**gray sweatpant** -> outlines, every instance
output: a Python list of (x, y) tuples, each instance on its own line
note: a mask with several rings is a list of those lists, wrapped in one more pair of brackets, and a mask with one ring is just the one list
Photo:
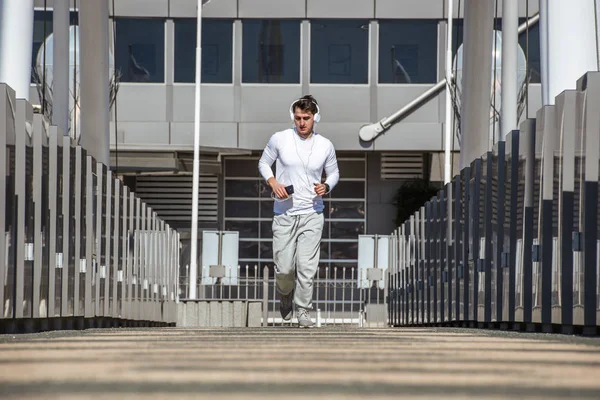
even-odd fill
[[(295, 287), (294, 302), (298, 308), (312, 309), (313, 285), (313, 280), (318, 268), (320, 253), (320, 244), (324, 222), (324, 213), (313, 213), (292, 216), (286, 215), (275, 215), (272, 223), (273, 239), (273, 257), (275, 265), (277, 291), (281, 294), (289, 294)], [(294, 287), (296, 273), (297, 275), (297, 283)]]

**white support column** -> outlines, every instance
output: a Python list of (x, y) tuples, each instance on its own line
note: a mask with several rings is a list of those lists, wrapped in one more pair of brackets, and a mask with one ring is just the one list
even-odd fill
[(0, 0), (0, 82), (8, 84), (16, 93), (16, 98), (29, 100), (31, 76), (32, 53), (34, 12), (34, 0)]
[(541, 21), (542, 97), (543, 105), (554, 105), (556, 96), (565, 90), (576, 88), (576, 81), (587, 72), (598, 70), (597, 57), (597, 33), (595, 23), (595, 0), (574, 2), (541, 0), (540, 15)]
[(52, 74), (53, 78), (52, 105), (52, 124), (58, 127), (62, 135), (68, 135), (69, 119), (69, 13), (69, 0), (54, 0), (53, 19), (53, 59), (52, 63), (53, 67)]
[(461, 117), (461, 155), (460, 160), (461, 170), (477, 158), (484, 154), (488, 149), (489, 140), (488, 136), (490, 119), (490, 99), (491, 87), (494, 2), (490, 1), (470, 0), (465, 0), (464, 7), (465, 13), (463, 71), (462, 85), (463, 89)]
[(80, 74), (81, 106), (81, 134), (80, 143), (97, 161), (109, 166), (109, 45), (109, 23), (108, 0), (81, 1), (79, 13), (80, 17), (80, 56), (81, 70)]
[(453, 117), (451, 89), (452, 71), (452, 43), (453, 5), (453, 0), (448, 0), (447, 14), (446, 49), (445, 71), (446, 81), (445, 118), (445, 142), (444, 146), (445, 150), (445, 162), (444, 183), (446, 184), (450, 183), (452, 178), (451, 169), (451, 149), (453, 138), (453, 123), (452, 125)]
[(189, 277), (189, 299), (196, 299), (197, 291), (196, 285), (197, 279), (197, 256), (198, 234), (198, 205), (199, 177), (200, 163), (199, 158), (200, 154), (200, 125), (201, 114), (200, 110), (201, 94), (201, 71), (202, 19), (202, 4), (204, 2), (199, 0), (197, 7), (197, 23), (196, 66), (195, 101), (194, 150), (193, 175), (193, 188), (191, 232), (191, 247)]
[(518, 34), (518, 3), (513, 1), (503, 1), (502, 36), (502, 67), (501, 80), (502, 84), (501, 109), (500, 140), (504, 141), (507, 134), (516, 129), (518, 124), (517, 115), (518, 87), (517, 76)]

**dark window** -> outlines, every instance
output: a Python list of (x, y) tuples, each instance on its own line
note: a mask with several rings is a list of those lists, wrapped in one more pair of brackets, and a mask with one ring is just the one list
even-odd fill
[(260, 181), (256, 180), (225, 180), (225, 197), (249, 197), (253, 198), (258, 197)]
[[(33, 40), (32, 49), (32, 75), (31, 82), (34, 83), (38, 82), (36, 72), (37, 58), (43, 43), (45, 39), (53, 33), (53, 11), (49, 10), (48, 11), (36, 10), (34, 13)], [(78, 13), (73, 10), (70, 14), (70, 26), (78, 26)], [(46, 57), (46, 64), (52, 64), (54, 60), (50, 59), (48, 54)], [(43, 51), (40, 55), (40, 65), (43, 64)]]
[[(233, 26), (232, 20), (202, 19), (202, 82), (209, 83), (232, 83), (232, 76)], [(174, 78), (175, 82), (188, 83), (195, 82), (197, 19), (176, 19), (174, 23), (175, 29), (175, 45)]]
[(436, 83), (437, 69), (438, 20), (399, 20), (397, 21), (381, 21), (379, 27), (379, 83)]
[(225, 205), (225, 213), (226, 217), (233, 218), (254, 218), (258, 217), (259, 209), (259, 205), (257, 201), (247, 200), (226, 200)]
[(116, 68), (121, 72), (121, 82), (141, 82), (160, 83), (164, 82), (164, 50), (165, 46), (164, 39), (164, 28), (165, 24), (163, 19), (150, 19), (120, 18), (116, 21)]
[(369, 22), (365, 20), (313, 20), (311, 24), (311, 83), (357, 84), (368, 84), (368, 52)]
[(239, 238), (259, 238), (258, 226), (258, 222), (254, 221), (225, 221), (225, 230), (230, 231), (239, 231)]
[(243, 24), (243, 33), (242, 82), (247, 83), (300, 83), (300, 22), (293, 20), (245, 20)]
[(225, 160), (225, 169), (227, 177), (258, 177), (260, 176), (258, 168), (258, 160), (250, 159), (252, 160), (244, 159), (229, 158)]
[[(541, 83), (541, 60), (540, 49), (539, 26), (539, 22), (534, 25), (530, 26), (528, 33), (524, 32), (519, 35), (519, 44), (525, 55), (526, 59), (528, 59), (528, 67), (530, 83)], [(453, 25), (453, 54), (455, 55), (458, 48), (463, 42), (463, 36), (464, 20), (454, 20)], [(502, 19), (498, 18), (495, 22), (495, 30), (502, 30)], [(519, 24), (522, 24), (526, 22), (525, 18), (519, 18)]]

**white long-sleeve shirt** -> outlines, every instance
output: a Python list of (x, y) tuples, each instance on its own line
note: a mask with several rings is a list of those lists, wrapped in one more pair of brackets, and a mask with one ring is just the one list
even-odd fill
[(287, 199), (274, 202), (274, 214), (296, 215), (323, 211), (324, 207), (322, 197), (315, 194), (314, 183), (321, 183), (323, 169), (326, 175), (326, 182), (332, 191), (339, 179), (339, 172), (335, 150), (331, 141), (317, 133), (306, 139), (299, 136), (294, 129), (289, 129), (273, 134), (264, 150), (258, 165), (262, 177), (267, 181), (273, 176), (272, 164), (276, 161), (276, 180), (284, 186), (293, 185), (295, 193)]

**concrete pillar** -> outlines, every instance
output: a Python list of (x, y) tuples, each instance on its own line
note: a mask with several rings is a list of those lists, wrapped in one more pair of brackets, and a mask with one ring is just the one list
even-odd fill
[(52, 73), (53, 77), (53, 85), (52, 124), (58, 127), (60, 132), (64, 135), (68, 135), (69, 119), (69, 20), (69, 0), (54, 0), (53, 19), (53, 69)]
[(81, 1), (79, 13), (80, 19), (80, 59), (81, 69), (80, 73), (81, 133), (80, 143), (97, 161), (109, 166), (109, 61), (109, 13), (108, 0)]
[(502, 84), (500, 140), (504, 141), (507, 134), (516, 129), (517, 129), (517, 101), (518, 97), (517, 78), (517, 58), (519, 45), (518, 40), (518, 3), (514, 1), (503, 1), (502, 36), (502, 73), (501, 80)]
[(474, 159), (479, 157), (488, 150), (490, 118), (490, 96), (491, 90), (494, 2), (490, 1), (470, 0), (465, 0), (464, 6), (465, 12), (464, 35), (463, 76), (462, 81), (461, 138), (461, 155), (460, 160), (461, 170), (470, 164)]
[(29, 96), (31, 77), (32, 51), (31, 51), (33, 40), (34, 0), (0, 0), (0, 83), (5, 83), (15, 90), (17, 98), (29, 100)]
[(598, 0), (573, 2), (549, 0), (540, 0), (540, 9), (541, 28), (540, 32), (542, 68), (542, 99), (543, 105), (554, 105), (556, 96), (565, 90), (575, 90), (577, 80), (587, 72), (598, 70), (597, 37), (595, 18), (596, 13), (595, 4)]

